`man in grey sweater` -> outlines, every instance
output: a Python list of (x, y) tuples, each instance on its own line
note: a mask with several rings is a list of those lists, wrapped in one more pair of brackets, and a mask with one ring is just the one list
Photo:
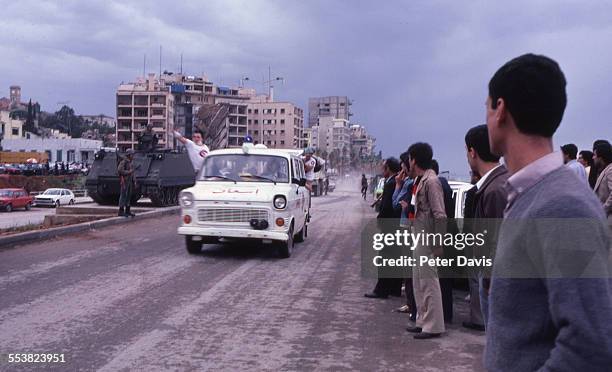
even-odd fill
[(553, 151), (552, 136), (560, 124), (566, 105), (565, 78), (557, 63), (547, 57), (528, 54), (513, 59), (500, 68), (489, 82), (489, 95), (486, 106), (490, 145), (493, 152), (504, 157), (510, 176), (507, 183), (508, 201), (499, 237), (491, 283), (485, 366), (492, 371), (609, 371), (612, 365), (612, 284), (609, 259), (610, 239), (602, 208), (586, 184), (578, 179), (563, 163), (561, 154)]

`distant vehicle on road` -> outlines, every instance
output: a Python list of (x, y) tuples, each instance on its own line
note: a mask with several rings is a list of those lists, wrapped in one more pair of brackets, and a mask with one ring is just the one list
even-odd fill
[(58, 207), (62, 205), (72, 205), (75, 201), (75, 197), (72, 191), (68, 189), (58, 188), (49, 188), (39, 195), (35, 196), (34, 201), (34, 206), (45, 206)]
[(328, 186), (328, 192), (333, 192), (335, 190), (336, 186), (335, 182), (334, 182), (330, 180)]
[(178, 233), (185, 236), (187, 250), (191, 255), (200, 252), (203, 243), (216, 243), (219, 238), (232, 239), (249, 239), (277, 243), (279, 256), (285, 258), (291, 255), (294, 243), (303, 241), (307, 234), (307, 226), (309, 219), (310, 194), (305, 187), (306, 182), (303, 162), (301, 158), (287, 150), (269, 149), (262, 145), (247, 144), (241, 149), (225, 149), (212, 151), (205, 159), (195, 186), (183, 190), (179, 196), (182, 218)]
[(384, 176), (383, 178), (382, 176), (378, 181), (377, 185), (375, 189), (374, 194), (375, 199), (377, 199), (382, 196), (384, 188), (385, 180)]
[(32, 205), (33, 198), (23, 189), (17, 188), (7, 188), (5, 189), (0, 189), (0, 207), (7, 212), (10, 212), (17, 208), (23, 208), (26, 210), (30, 210)]

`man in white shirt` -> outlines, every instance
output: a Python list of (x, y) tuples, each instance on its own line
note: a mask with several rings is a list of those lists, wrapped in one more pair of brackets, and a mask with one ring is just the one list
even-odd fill
[(196, 173), (201, 169), (204, 159), (210, 151), (207, 145), (203, 144), (203, 136), (201, 131), (197, 130), (193, 133), (192, 140), (187, 139), (178, 132), (174, 130), (174, 135), (177, 139), (180, 142), (184, 145), (187, 150), (190, 159)]
[(576, 159), (578, 150), (577, 146), (573, 144), (567, 144), (561, 147), (563, 155), (563, 160), (565, 165), (569, 168), (582, 180), (586, 183), (588, 183), (588, 177), (585, 168), (582, 164), (578, 163)]
[(315, 175), (314, 169), (316, 165), (316, 161), (313, 157), (314, 152), (312, 148), (305, 149), (303, 158), (305, 174), (306, 182), (306, 188), (310, 191), (312, 191), (312, 183), (314, 180)]

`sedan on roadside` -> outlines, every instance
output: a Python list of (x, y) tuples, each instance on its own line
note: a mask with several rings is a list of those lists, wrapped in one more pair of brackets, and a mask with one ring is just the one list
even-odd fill
[(17, 208), (23, 208), (26, 210), (30, 210), (32, 205), (33, 199), (24, 189), (14, 188), (7, 188), (5, 189), (0, 189), (0, 208), (7, 212), (11, 212)]
[(75, 197), (72, 191), (67, 189), (59, 188), (52, 188), (45, 190), (42, 194), (35, 196), (34, 201), (34, 206), (45, 206), (58, 207), (62, 205), (72, 205), (75, 201)]

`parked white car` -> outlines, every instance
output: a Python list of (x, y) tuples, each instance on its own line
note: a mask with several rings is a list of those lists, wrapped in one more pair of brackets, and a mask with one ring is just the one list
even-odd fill
[(216, 243), (220, 238), (229, 239), (250, 239), (277, 244), (280, 257), (286, 258), (291, 255), (294, 243), (303, 241), (307, 234), (307, 226), (309, 219), (310, 195), (305, 187), (304, 168), (301, 158), (288, 151), (277, 149), (268, 149), (261, 145), (245, 144), (242, 148), (226, 149), (211, 151), (205, 159), (195, 185), (182, 191), (179, 196), (181, 208), (181, 223), (177, 233), (185, 235), (187, 251), (192, 254), (200, 252), (203, 243)]
[(47, 206), (58, 207), (62, 205), (71, 205), (75, 203), (75, 197), (72, 191), (68, 189), (58, 188), (51, 188), (46, 190), (41, 194), (35, 196), (34, 201), (34, 206)]

